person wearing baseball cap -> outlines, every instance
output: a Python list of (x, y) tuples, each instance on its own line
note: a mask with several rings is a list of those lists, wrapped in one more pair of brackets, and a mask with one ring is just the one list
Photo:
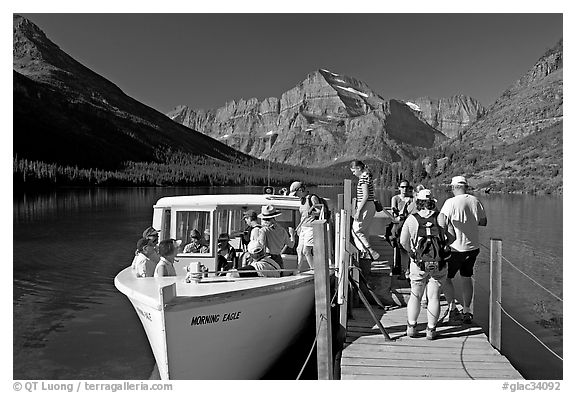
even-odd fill
[(190, 232), (190, 243), (186, 244), (184, 248), (183, 253), (209, 253), (209, 248), (203, 242), (202, 236), (197, 229), (192, 229)]
[(298, 181), (293, 181), (295, 182), (291, 183), (289, 190), (289, 196), (299, 196), (296, 194), (300, 191), (304, 192), (306, 187), (305, 187), (302, 182)]
[(135, 276), (139, 278), (148, 277), (153, 277), (156, 265), (158, 264), (160, 257), (156, 251), (155, 245), (151, 239), (143, 237), (138, 240), (136, 246), (136, 255), (135, 255), (131, 265)]
[(258, 221), (258, 215), (255, 210), (249, 209), (244, 212), (243, 217), (247, 226), (246, 227), (242, 235), (242, 244), (247, 247), (250, 242), (257, 240), (259, 231), (261, 227), (260, 223)]
[(221, 233), (218, 237), (217, 242), (218, 250), (217, 248), (218, 261), (217, 271), (227, 270), (237, 267), (237, 257), (236, 250), (229, 244), (230, 238), (228, 233)]
[(447, 272), (446, 263), (444, 259), (437, 264), (438, 268), (428, 270), (416, 256), (417, 251), (423, 239), (423, 232), (442, 240), (442, 245), (446, 245), (446, 236), (438, 221), (438, 213), (436, 209), (436, 200), (429, 189), (424, 189), (418, 192), (416, 199), (416, 205), (417, 211), (407, 217), (401, 230), (400, 243), (404, 249), (410, 253), (409, 274), (411, 291), (407, 306), (407, 337), (417, 337), (416, 327), (421, 308), (421, 303), (424, 293), (428, 294), (426, 339), (433, 340), (437, 335), (436, 329), (440, 312), (440, 291), (446, 278)]
[[(447, 199), (441, 209), (438, 220), (440, 225), (454, 233), (455, 239), (450, 245), (451, 251), (451, 256), (448, 260), (448, 273), (444, 289), (444, 293), (449, 306), (449, 322), (461, 322), (471, 325), (473, 316), (470, 306), (472, 301), (474, 288), (472, 278), (474, 265), (479, 252), (479, 231), (478, 226), (487, 226), (487, 219), (484, 207), (476, 197), (467, 193), (469, 185), (465, 176), (454, 176), (450, 183), (454, 197)], [(456, 306), (455, 301), (455, 290), (452, 280), (459, 271), (462, 279), (462, 315)]]
[(143, 231), (142, 237), (145, 238), (153, 237), (158, 238), (160, 231), (161, 230), (157, 230), (152, 227), (149, 227)]

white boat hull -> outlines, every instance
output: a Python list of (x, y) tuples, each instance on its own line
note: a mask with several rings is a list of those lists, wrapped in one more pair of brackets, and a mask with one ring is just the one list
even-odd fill
[(132, 303), (143, 325), (151, 345), (161, 379), (257, 379), (263, 376), (266, 372), (301, 332), (313, 310), (314, 296), (313, 275), (309, 273), (290, 277), (272, 278), (237, 279), (233, 282), (223, 280), (210, 283), (186, 284), (181, 277), (159, 279), (138, 279), (150, 281), (142, 285), (155, 285), (159, 301), (151, 301), (153, 297), (134, 290), (134, 281), (125, 276), (131, 282), (124, 286), (122, 276), (126, 270), (117, 275), (116, 282), (118, 289), (126, 294)]

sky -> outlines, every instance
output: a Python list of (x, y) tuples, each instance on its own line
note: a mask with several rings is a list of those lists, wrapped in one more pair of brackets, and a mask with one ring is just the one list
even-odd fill
[(275, 97), (296, 86), (310, 73), (321, 67), (362, 80), (383, 97), (407, 100), (421, 96), (444, 97), (461, 94), (476, 98), (485, 106), (492, 104), (506, 88), (528, 71), (543, 53), (563, 37), (563, 14), (401, 14), (355, 14), (349, 13), (277, 14), (167, 14), (21, 13), (43, 30), (49, 39), (78, 61), (116, 84), (128, 95), (164, 113), (180, 105), (206, 109), (219, 107), (232, 100)]

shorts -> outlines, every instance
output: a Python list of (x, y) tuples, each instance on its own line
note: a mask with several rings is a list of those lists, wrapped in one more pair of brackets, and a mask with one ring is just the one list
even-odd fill
[(313, 234), (313, 228), (311, 227), (302, 227), (300, 231), (298, 244), (304, 246), (314, 247)]
[(441, 270), (425, 271), (421, 270), (415, 262), (411, 260), (410, 263), (410, 272), (409, 277), (411, 284), (415, 284), (420, 285), (420, 284), (425, 285), (430, 281), (435, 282), (440, 286), (445, 279), (448, 271), (445, 265)]
[(448, 264), (448, 278), (453, 279), (459, 270), (462, 277), (472, 277), (473, 273), (473, 268), (480, 250), (476, 249), (474, 250), (461, 252), (453, 250), (451, 252), (450, 258), (447, 260)]

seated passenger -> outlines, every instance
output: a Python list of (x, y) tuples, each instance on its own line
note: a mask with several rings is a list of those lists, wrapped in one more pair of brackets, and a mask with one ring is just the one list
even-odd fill
[(217, 254), (219, 255), (218, 262), (217, 271), (229, 270), (231, 268), (237, 268), (237, 256), (236, 251), (229, 243), (230, 239), (228, 233), (221, 233), (218, 238), (218, 247)]
[(155, 268), (161, 258), (156, 251), (153, 241), (147, 238), (142, 238), (138, 240), (137, 245), (136, 253), (131, 266), (136, 277), (153, 277)]
[(181, 240), (168, 239), (160, 242), (158, 247), (160, 255), (160, 260), (155, 269), (154, 277), (163, 277), (176, 276), (176, 272), (174, 267), (174, 263), (177, 262), (175, 258), (178, 252), (178, 250), (181, 244)]
[(236, 269), (230, 270), (227, 276), (230, 277), (272, 277), (277, 278), (281, 277), (281, 272), (274, 270), (280, 270), (281, 268), (274, 260), (267, 256), (261, 243), (251, 242), (248, 246), (248, 251), (250, 254), (250, 260), (247, 266), (239, 268), (236, 272)]
[(158, 244), (159, 240), (159, 234), (160, 230), (157, 230), (152, 227), (148, 227), (147, 229), (143, 231), (142, 237), (150, 239), (152, 242), (157, 251)]
[(209, 249), (202, 240), (202, 237), (200, 233), (197, 229), (193, 229), (190, 233), (191, 242), (184, 247), (183, 253), (209, 253)]

